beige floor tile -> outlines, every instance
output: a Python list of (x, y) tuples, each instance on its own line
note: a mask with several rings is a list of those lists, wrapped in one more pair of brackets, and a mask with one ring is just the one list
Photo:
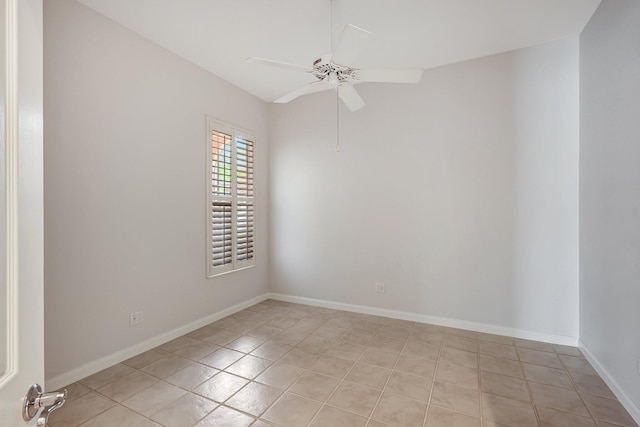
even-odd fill
[(75, 382), (64, 387), (67, 391), (67, 399), (68, 401), (76, 399), (81, 396), (90, 392), (91, 389), (77, 382)]
[(458, 386), (475, 390), (478, 390), (478, 370), (476, 369), (455, 365), (443, 362), (440, 362), (437, 367), (435, 380), (450, 383)]
[(225, 372), (221, 372), (194, 389), (193, 392), (209, 399), (222, 403), (234, 394), (248, 383), (248, 380)]
[(543, 406), (563, 410), (584, 416), (589, 416), (589, 413), (583, 403), (576, 391), (535, 383), (529, 383), (534, 403), (538, 406)]
[(173, 402), (160, 411), (155, 413), (151, 418), (166, 427), (180, 427), (192, 425), (204, 417), (218, 406), (216, 403), (209, 400), (193, 394), (188, 394)]
[(479, 344), (480, 353), (502, 358), (514, 360), (519, 360), (514, 346), (485, 341), (480, 341)]
[(589, 417), (583, 417), (573, 414), (555, 409), (538, 406), (537, 409), (540, 421), (542, 427), (596, 427), (596, 423)]
[(445, 328), (444, 326), (437, 325), (425, 323), (416, 323), (415, 322), (413, 331), (416, 332), (422, 332), (439, 333), (444, 334)]
[(268, 360), (249, 355), (248, 355), (229, 366), (225, 371), (248, 379), (253, 379), (256, 377), (272, 364), (274, 363)]
[[(288, 427), (302, 426), (417, 427), (526, 427), (530, 426), (603, 427), (637, 426), (577, 348), (458, 329), (271, 300), (267, 300), (70, 385), (68, 402), (50, 418), (51, 427), (132, 426), (140, 427), (217, 426)], [(529, 398), (530, 391), (536, 407)]]
[(330, 398), (328, 403), (332, 405), (363, 416), (368, 417), (374, 408), (377, 401), (380, 396), (381, 391), (351, 382), (345, 381), (337, 388), (335, 392)]
[(50, 427), (74, 427), (83, 423), (113, 407), (116, 403), (103, 397), (94, 392), (90, 392), (74, 400), (67, 402), (60, 408), (51, 414), (49, 420)]
[(409, 427), (422, 426), (426, 415), (426, 409), (427, 405), (423, 403), (396, 395), (384, 393), (381, 398), (371, 417), (375, 420), (389, 424), (395, 427)]
[(399, 352), (382, 350), (382, 349), (373, 348), (369, 348), (365, 349), (358, 360), (360, 362), (381, 367), (390, 369), (394, 367), (398, 358), (400, 354)]
[(411, 327), (403, 326), (385, 325), (377, 332), (381, 335), (389, 336), (404, 339), (408, 338), (413, 328)]
[(141, 369), (149, 364), (158, 360), (165, 356), (167, 352), (155, 348), (123, 361), (122, 363), (133, 368), (137, 369)]
[(364, 350), (365, 348), (364, 346), (355, 344), (337, 343), (327, 350), (325, 354), (328, 356), (336, 357), (348, 360), (352, 360), (354, 361), (358, 359)]
[(152, 376), (139, 371), (135, 371), (110, 383), (98, 389), (98, 392), (107, 397), (118, 402), (121, 402), (131, 397), (145, 389), (161, 381)]
[(521, 365), (519, 362), (511, 360), (498, 358), (491, 356), (480, 354), (480, 370), (483, 371), (496, 373), (519, 378), (524, 378), (524, 376)]
[[(599, 427), (619, 427), (621, 426), (620, 424), (616, 424), (605, 422), (607, 421), (598, 420), (597, 423)], [(634, 424), (633, 427), (636, 427), (637, 425), (638, 424)]]
[(317, 353), (310, 352), (299, 348), (294, 348), (283, 356), (280, 360), (280, 362), (285, 363), (289, 365), (304, 369), (308, 368), (310, 365), (318, 359), (320, 355)]
[(480, 417), (480, 394), (476, 391), (459, 387), (446, 383), (442, 383), (435, 381), (431, 397), (430, 404), (440, 407), (458, 412), (475, 417)]
[(399, 357), (394, 370), (429, 378), (433, 378), (435, 372), (436, 362), (430, 359), (420, 357), (411, 355), (404, 354)]
[(94, 390), (103, 386), (134, 371), (131, 367), (121, 364), (117, 364), (78, 381), (81, 384)]
[(191, 360), (168, 353), (166, 356), (142, 368), (142, 371), (158, 378), (163, 379), (169, 376), (194, 362)]
[(534, 364), (523, 363), (523, 367), (526, 379), (529, 381), (540, 383), (573, 390), (574, 388), (573, 384), (571, 380), (564, 370), (557, 369)]
[(326, 352), (334, 343), (335, 341), (334, 339), (326, 338), (313, 334), (310, 335), (295, 346), (313, 353), (318, 353), (318, 354)]
[(251, 382), (226, 401), (225, 405), (232, 407), (238, 410), (258, 417), (281, 396), (283, 390), (255, 382)]
[(440, 356), (440, 360), (448, 363), (471, 368), (478, 369), (478, 354), (474, 352), (470, 352), (447, 347), (441, 349)]
[(474, 352), (478, 352), (478, 340), (456, 335), (446, 335), (443, 341), (443, 345), (446, 347), (453, 348), (466, 351)]
[(568, 371), (594, 375), (598, 374), (588, 361), (583, 357), (578, 357), (563, 355), (559, 355), (562, 362)]
[(267, 341), (262, 345), (251, 352), (250, 354), (254, 356), (263, 358), (268, 360), (275, 361), (282, 357), (285, 354), (290, 351), (293, 347), (285, 344), (279, 343), (275, 341)]
[(383, 389), (392, 372), (391, 370), (358, 362), (352, 368), (345, 378), (348, 381), (354, 382), (363, 385), (381, 390)]
[(284, 316), (276, 316), (265, 323), (265, 326), (270, 326), (284, 330), (294, 325), (298, 320), (288, 317)]
[(410, 355), (420, 357), (427, 358), (433, 360), (438, 360), (439, 355), (440, 351), (440, 346), (420, 341), (409, 339), (403, 349), (402, 354)]
[(486, 341), (507, 345), (515, 345), (513, 344), (513, 340), (511, 337), (507, 336), (493, 334), (483, 333), (478, 333), (478, 339), (481, 341)]
[(512, 377), (486, 372), (482, 372), (481, 377), (481, 386), (483, 392), (497, 395), (527, 402), (531, 401), (527, 385), (524, 380)]
[(247, 427), (251, 425), (254, 420), (254, 418), (225, 406), (220, 406), (197, 424), (193, 427)]
[(542, 351), (525, 348), (518, 348), (517, 351), (522, 362), (540, 365), (559, 369), (563, 369), (563, 366), (558, 357), (555, 353), (551, 353)]
[(187, 390), (191, 390), (197, 386), (211, 378), (220, 371), (216, 369), (199, 363), (194, 363), (178, 371), (165, 379), (167, 382)]
[(265, 340), (268, 340), (279, 333), (283, 331), (283, 329), (268, 325), (264, 324), (246, 333), (246, 335), (252, 336), (258, 338)]
[(331, 406), (324, 406), (310, 425), (310, 427), (325, 427), (329, 426), (334, 427), (365, 427), (367, 423), (367, 418), (335, 408)]
[(172, 340), (168, 342), (157, 347), (158, 349), (169, 352), (174, 352), (185, 347), (195, 344), (198, 344), (200, 341), (185, 335)]
[(243, 335), (232, 341), (226, 344), (225, 347), (227, 348), (245, 353), (249, 353), (260, 346), (266, 342), (266, 340), (251, 336)]
[(215, 327), (216, 326), (210, 324), (200, 328), (186, 335), (188, 336), (199, 340), (203, 340), (213, 334), (220, 331), (222, 329)]
[(530, 427), (537, 427), (538, 425), (532, 404), (505, 398), (500, 396), (482, 393), (481, 397), (482, 405), (483, 420), (491, 421), (505, 426)]
[(429, 406), (427, 413), (427, 417), (425, 427), (480, 427), (480, 419), (458, 413), (434, 406)]
[(340, 380), (334, 377), (327, 376), (316, 372), (308, 371), (301, 376), (290, 388), (289, 391), (310, 398), (323, 402), (326, 400), (339, 384)]
[(514, 343), (517, 347), (524, 348), (547, 352), (554, 352), (553, 346), (551, 344), (543, 342), (528, 340), (526, 339), (514, 338)]
[(577, 372), (572, 372), (571, 377), (575, 383), (577, 388), (580, 393), (600, 396), (615, 399), (615, 396), (603, 380), (599, 376), (595, 375), (584, 374)]
[(433, 381), (434, 380), (422, 377), (401, 372), (393, 372), (384, 390), (386, 393), (390, 393), (406, 397), (428, 403), (431, 392)]
[(449, 335), (453, 335), (467, 338), (472, 339), (474, 340), (478, 338), (478, 333), (474, 331), (464, 329), (448, 327), (445, 327), (445, 328), (444, 332)]
[(111, 427), (115, 426), (120, 427), (139, 427), (147, 420), (143, 416), (120, 405), (117, 405), (82, 424), (82, 427)]
[(313, 332), (313, 336), (317, 336), (322, 338), (326, 338), (335, 341), (344, 336), (347, 331), (345, 327), (332, 326), (328, 323), (325, 325), (320, 327)]
[(313, 371), (338, 378), (344, 378), (354, 364), (354, 362), (348, 360), (327, 356), (322, 356), (308, 368)]
[(368, 346), (384, 350), (398, 352), (402, 350), (406, 340), (401, 338), (377, 335)]
[(190, 344), (175, 351), (174, 354), (183, 357), (193, 360), (198, 360), (214, 351), (219, 348), (219, 346), (202, 341), (198, 341), (197, 343)]
[(289, 427), (302, 427), (306, 426), (320, 409), (322, 404), (313, 400), (309, 399), (289, 393), (286, 393), (261, 417), (276, 424)]
[(184, 390), (164, 382), (160, 382), (142, 391), (122, 402), (123, 405), (139, 413), (148, 417), (165, 407), (186, 394)]
[(428, 332), (418, 332), (415, 330), (411, 334), (409, 338), (410, 341), (418, 341), (438, 347), (440, 346), (444, 338), (444, 333)]
[[(253, 427), (277, 427), (275, 424), (269, 423), (267, 421), (259, 419), (255, 423), (250, 426)], [(202, 426), (195, 426), (198, 427), (204, 427)]]
[(373, 334), (364, 334), (351, 331), (345, 334), (342, 338), (345, 342), (349, 342), (349, 343), (367, 346), (373, 339), (375, 335)]
[(583, 357), (583, 355), (579, 348), (570, 346), (560, 345), (553, 344), (552, 346), (555, 352), (559, 354), (569, 355), (570, 356)]
[(228, 343), (233, 341), (242, 335), (238, 332), (232, 331), (225, 329), (223, 329), (218, 331), (203, 339), (205, 341), (221, 346), (223, 346)]
[(623, 407), (617, 400), (603, 397), (586, 394), (581, 394), (582, 397), (585, 403), (593, 415), (597, 420), (601, 420), (625, 426), (636, 427), (636, 424)]
[(304, 371), (303, 369), (279, 362), (269, 367), (255, 379), (255, 381), (279, 388), (284, 389), (288, 388)]
[(288, 329), (272, 337), (274, 341), (289, 345), (294, 346), (306, 338), (310, 334), (307, 332), (301, 332)]
[(244, 353), (229, 349), (225, 348), (221, 348), (199, 360), (199, 362), (214, 368), (221, 370), (223, 370), (240, 359), (246, 355)]

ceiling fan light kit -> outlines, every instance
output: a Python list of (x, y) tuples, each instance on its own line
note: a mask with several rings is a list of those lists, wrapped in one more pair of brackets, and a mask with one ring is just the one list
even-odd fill
[(353, 86), (362, 82), (379, 83), (419, 83), (423, 70), (415, 68), (367, 68), (359, 69), (351, 66), (362, 51), (371, 37), (373, 33), (350, 24), (345, 27), (334, 53), (324, 55), (314, 61), (313, 66), (309, 67), (261, 58), (253, 57), (246, 59), (249, 61), (280, 68), (305, 72), (313, 75), (316, 80), (275, 100), (274, 103), (287, 103), (301, 96), (331, 89), (336, 90), (340, 99), (352, 113), (366, 106), (364, 101)]

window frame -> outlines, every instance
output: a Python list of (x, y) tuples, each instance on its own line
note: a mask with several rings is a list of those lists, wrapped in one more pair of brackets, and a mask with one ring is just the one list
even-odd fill
[[(206, 120), (205, 156), (206, 170), (205, 182), (206, 200), (206, 273), (208, 279), (234, 272), (251, 268), (255, 266), (256, 258), (256, 222), (257, 214), (256, 197), (257, 191), (256, 174), (256, 136), (253, 132), (211, 117), (207, 115)], [(217, 200), (231, 202), (232, 234), (232, 258), (230, 263), (215, 268), (212, 263), (213, 255), (212, 216), (213, 203)], [(212, 136), (214, 131), (231, 136), (231, 195), (214, 196), (212, 190), (212, 143)], [(253, 196), (238, 196), (237, 188), (238, 176), (237, 178), (238, 138), (251, 142), (253, 146)], [(253, 254), (251, 259), (238, 261), (238, 202), (250, 202), (253, 206), (253, 219), (252, 223), (253, 235)]]

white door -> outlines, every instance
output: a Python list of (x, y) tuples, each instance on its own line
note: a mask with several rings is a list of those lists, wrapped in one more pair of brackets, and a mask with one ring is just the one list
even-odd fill
[(44, 386), (43, 287), (43, 127), (42, 0), (0, 0), (0, 98), (0, 172), (0, 388), (0, 424), (7, 427), (36, 425), (37, 418), (29, 422), (24, 421), (22, 415), (23, 400), (29, 386), (34, 383)]

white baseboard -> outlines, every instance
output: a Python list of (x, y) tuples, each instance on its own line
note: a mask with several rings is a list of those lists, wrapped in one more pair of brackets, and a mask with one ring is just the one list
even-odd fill
[(640, 425), (640, 408), (639, 404), (629, 397), (604, 367), (586, 346), (582, 340), (579, 340), (579, 347), (587, 359), (607, 385), (615, 395), (636, 423)]
[(269, 298), (268, 294), (263, 294), (190, 323), (111, 354), (51, 378), (47, 378), (45, 382), (47, 390), (53, 390), (58, 389), (135, 356), (195, 330), (206, 325), (261, 302)]
[(537, 332), (456, 319), (432, 316), (409, 312), (401, 311), (323, 300), (276, 293), (268, 293), (269, 298), (281, 301), (304, 304), (321, 307), (355, 312), (365, 314), (381, 316), (398, 319), (476, 331), (480, 332), (558, 344), (572, 346), (577, 346), (578, 342), (578, 338)]

